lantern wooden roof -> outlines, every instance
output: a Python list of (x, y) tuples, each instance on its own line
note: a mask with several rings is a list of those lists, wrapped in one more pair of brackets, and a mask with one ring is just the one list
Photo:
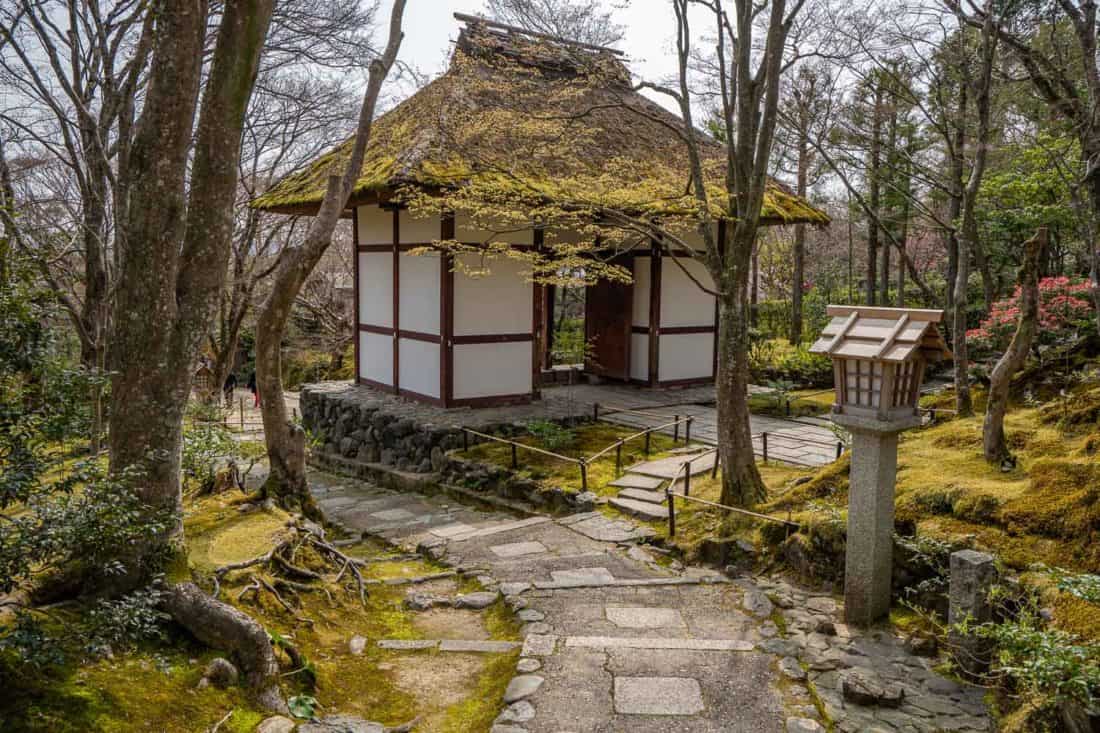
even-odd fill
[(936, 326), (944, 319), (942, 310), (830, 305), (826, 311), (832, 318), (816, 342), (811, 346), (810, 351), (836, 358), (854, 359), (901, 363), (920, 355), (930, 362), (953, 357)]

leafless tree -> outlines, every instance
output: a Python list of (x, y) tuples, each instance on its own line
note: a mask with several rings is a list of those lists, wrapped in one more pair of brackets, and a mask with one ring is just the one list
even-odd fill
[(273, 279), (270, 293), (259, 314), (256, 329), (257, 385), (263, 395), (262, 414), (271, 472), (263, 490), (285, 504), (299, 506), (308, 512), (315, 511), (306, 482), (304, 460), (304, 434), (301, 427), (288, 422), (281, 377), (281, 345), (292, 307), (307, 278), (330, 245), (333, 233), (359, 176), (378, 100), (383, 84), (393, 65), (403, 37), (402, 24), (405, 0), (395, 0), (390, 19), (388, 40), (383, 53), (370, 62), (368, 80), (350, 153), (341, 170), (330, 175), (325, 196), (301, 244), (284, 251)]
[(623, 38), (624, 26), (615, 22), (614, 7), (628, 4), (629, 0), (609, 4), (603, 0), (487, 0), (486, 9), (487, 15), (494, 20), (530, 30), (597, 46), (612, 46)]

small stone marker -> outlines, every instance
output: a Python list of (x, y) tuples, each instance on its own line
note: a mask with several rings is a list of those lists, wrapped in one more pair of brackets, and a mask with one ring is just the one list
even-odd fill
[(539, 554), (547, 552), (547, 548), (539, 542), (535, 541), (528, 541), (524, 542), (520, 542), (493, 546), (488, 549), (500, 558), (512, 558), (535, 554)]
[(992, 616), (992, 609), (989, 599), (989, 593), (998, 576), (992, 555), (971, 550), (960, 550), (950, 555), (949, 621), (949, 639), (956, 660), (964, 671), (972, 675), (980, 674), (988, 668), (990, 657), (990, 643), (973, 635), (961, 634), (954, 626), (968, 620), (972, 624), (980, 624), (990, 620)]
[(670, 608), (621, 607), (607, 607), (605, 611), (607, 619), (618, 627), (643, 629), (675, 627), (681, 627), (685, 625), (681, 614), (678, 610)]
[(615, 677), (614, 682), (614, 705), (616, 713), (625, 714), (681, 716), (697, 714), (705, 709), (698, 681), (692, 678), (678, 677)]

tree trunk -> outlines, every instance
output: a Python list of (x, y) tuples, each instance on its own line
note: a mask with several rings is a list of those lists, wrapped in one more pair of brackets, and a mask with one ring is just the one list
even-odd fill
[(331, 243), (332, 235), (359, 176), (381, 87), (395, 60), (403, 35), (401, 29), (405, 0), (395, 0), (390, 19), (389, 39), (383, 55), (371, 62), (367, 87), (362, 104), (352, 150), (341, 176), (329, 177), (326, 194), (302, 244), (284, 252), (272, 283), (271, 291), (258, 316), (256, 328), (257, 386), (262, 397), (262, 415), (270, 472), (263, 489), (265, 495), (272, 496), (285, 506), (302, 509), (307, 515), (316, 513), (316, 508), (308, 490), (304, 460), (297, 457), (304, 454), (304, 438), (288, 419), (282, 386), (281, 345), (292, 307), (304, 283)]
[[(802, 344), (803, 316), (803, 285), (805, 277), (805, 250), (806, 228), (805, 224), (797, 224), (795, 228), (793, 244), (792, 304), (791, 326), (789, 340), (792, 345)], [(804, 199), (807, 193), (809, 160), (808, 126), (809, 122), (803, 113), (799, 120), (800, 124), (798, 146), (798, 160), (796, 190), (797, 195)]]
[[(202, 114), (196, 132), (194, 122), (201, 75), (207, 16), (207, 4), (166, 0), (158, 5), (151, 76), (130, 155), (130, 215), (123, 233), (123, 257), (117, 292), (115, 325), (110, 350), (114, 368), (110, 422), (111, 470), (117, 472), (136, 468), (142, 474), (135, 487), (150, 510), (167, 512), (175, 522), (152, 546), (132, 549), (130, 574), (120, 585), (134, 585), (156, 567), (151, 562), (176, 549), (182, 537), (180, 479), (182, 423), (200, 343), (225, 280), (242, 125), (272, 10), (272, 0), (245, 0), (225, 5), (203, 96)], [(190, 194), (184, 191), (190, 162)]]
[[(718, 348), (716, 383), (718, 415), (717, 440), (722, 471), (721, 503), (733, 506), (750, 506), (766, 498), (766, 489), (756, 466), (752, 442), (747, 397), (749, 373), (748, 365), (749, 319), (745, 309), (748, 274), (743, 266), (736, 258), (719, 296)], [(745, 251), (753, 245), (737, 242), (736, 238), (755, 237), (755, 233), (738, 231), (742, 227), (734, 227), (733, 252)]]
[(986, 461), (1001, 465), (1014, 465), (1014, 460), (1006, 442), (1004, 431), (1004, 419), (1007, 409), (1012, 378), (1024, 365), (1038, 328), (1039, 297), (1038, 288), (1040, 262), (1047, 243), (1047, 228), (1042, 227), (1035, 236), (1024, 244), (1024, 257), (1019, 276), (1021, 288), (1018, 324), (1010, 345), (992, 370), (988, 399), (983, 428), (983, 448)]
[(867, 305), (876, 305), (876, 283), (878, 276), (877, 258), (879, 249), (879, 229), (881, 218), (880, 185), (881, 147), (883, 92), (882, 83), (876, 82), (872, 115), (872, 124), (870, 146), (870, 162), (868, 170), (869, 200), (870, 215), (868, 224), (866, 286), (866, 295)]

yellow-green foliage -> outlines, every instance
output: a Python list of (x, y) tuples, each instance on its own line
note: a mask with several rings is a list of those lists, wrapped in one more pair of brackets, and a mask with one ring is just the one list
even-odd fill
[[(517, 475), (536, 480), (547, 488), (559, 487), (572, 491), (581, 491), (580, 471), (577, 464), (564, 461), (530, 451), (518, 450), (519, 469)], [(553, 452), (572, 458), (592, 456), (623, 438), (636, 434), (637, 430), (603, 423), (581, 425), (575, 430), (574, 439), (569, 445), (557, 448)], [(615, 478), (615, 451), (611, 450), (588, 466), (588, 490), (603, 494), (616, 494), (618, 489), (606, 485)], [(453, 454), (460, 458), (511, 468), (511, 449), (509, 445), (493, 441), (475, 445), (467, 452), (458, 451)], [(647, 459), (644, 453), (644, 438), (640, 437), (625, 444), (622, 450), (622, 468)], [(675, 447), (671, 437), (654, 433), (651, 438), (651, 459), (666, 457), (667, 451)], [(517, 442), (542, 448), (537, 438), (531, 435), (513, 437)]]

